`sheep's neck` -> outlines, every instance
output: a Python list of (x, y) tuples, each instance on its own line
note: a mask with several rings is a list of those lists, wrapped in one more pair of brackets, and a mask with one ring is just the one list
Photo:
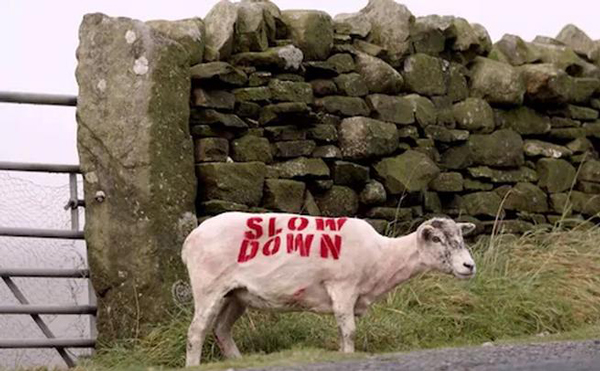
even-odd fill
[(373, 292), (377, 298), (387, 293), (400, 284), (419, 274), (428, 270), (427, 266), (422, 260), (417, 247), (417, 233), (412, 234), (398, 238), (390, 238), (383, 247), (386, 260), (384, 267), (377, 276), (377, 282)]

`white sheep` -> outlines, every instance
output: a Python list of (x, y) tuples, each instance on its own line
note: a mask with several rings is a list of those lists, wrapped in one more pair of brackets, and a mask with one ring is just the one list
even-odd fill
[(326, 218), (274, 213), (270, 214), (256, 214), (229, 212), (206, 220), (187, 237), (182, 250), (182, 258), (189, 272), (195, 307), (194, 316), (188, 331), (186, 366), (199, 365), (204, 337), (215, 323), (214, 334), (224, 356), (228, 358), (239, 357), (240, 353), (232, 337), (232, 326), (247, 308), (282, 311), (309, 311), (319, 313), (334, 313), (341, 334), (340, 351), (348, 353), (354, 350), (355, 315), (362, 316), (370, 305), (401, 283), (423, 272), (433, 270), (452, 274), (460, 278), (471, 278), (475, 273), (475, 264), (468, 249), (464, 246), (463, 235), (476, 227), (470, 223), (456, 223), (450, 219), (435, 218), (422, 223), (416, 232), (397, 238), (390, 238), (380, 235), (364, 220), (349, 218)]

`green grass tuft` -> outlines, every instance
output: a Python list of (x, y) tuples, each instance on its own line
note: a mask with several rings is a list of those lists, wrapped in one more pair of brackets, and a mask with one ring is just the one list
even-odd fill
[[(472, 345), (492, 341), (504, 342), (508, 339), (533, 339), (537, 333), (547, 334), (549, 339), (561, 339), (560, 334), (573, 333), (579, 336), (593, 332), (578, 329), (598, 329), (600, 323), (600, 227), (568, 231), (534, 231), (522, 237), (500, 236), (478, 242), (472, 249), (478, 268), (477, 277), (469, 281), (460, 281), (447, 275), (427, 274), (401, 286), (384, 300), (374, 305), (370, 313), (358, 321), (356, 343), (357, 351), (365, 353), (393, 352), (444, 346)], [(251, 311), (236, 323), (233, 335), (242, 352), (247, 356), (240, 361), (209, 364), (203, 367), (227, 368), (267, 363), (278, 364), (304, 359), (319, 360), (343, 357), (334, 353), (337, 348), (337, 330), (333, 317), (306, 313), (277, 314)], [(191, 308), (183, 308), (166, 322), (159, 325), (146, 337), (101, 347), (91, 362), (86, 365), (88, 369), (120, 368), (139, 369), (151, 366), (180, 367), (184, 365), (187, 327), (191, 318)], [(203, 362), (214, 362), (223, 359), (211, 335), (207, 340), (203, 353)]]

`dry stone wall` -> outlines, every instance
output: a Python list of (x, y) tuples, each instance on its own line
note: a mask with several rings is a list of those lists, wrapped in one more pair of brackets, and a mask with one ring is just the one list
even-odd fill
[(382, 233), (408, 228), (430, 214), (444, 214), (478, 223), (479, 232), (490, 231), (496, 217), (501, 217), (505, 231), (520, 233), (538, 224), (553, 223), (565, 216), (588, 219), (600, 213), (600, 120), (600, 41), (594, 41), (572, 24), (565, 27), (555, 38), (537, 37), (532, 43), (510, 34), (493, 44), (483, 26), (455, 17), (428, 16), (415, 18), (406, 7), (391, 0), (371, 0), (365, 8), (354, 14), (341, 14), (333, 18), (320, 11), (280, 10), (268, 1), (243, 1), (236, 4), (223, 0), (206, 17), (207, 40), (204, 62), (191, 66), (192, 88), (190, 126), (195, 145), (196, 173), (199, 181), (197, 211), (200, 219), (226, 211), (274, 211), (333, 216), (349, 215), (363, 217)]
[(484, 28), (460, 18), (436, 16), (414, 17), (406, 7), (391, 0), (371, 0), (360, 12), (332, 17), (320, 11), (279, 9), (272, 1), (246, 0), (235, 3), (222, 0), (202, 19), (194, 18), (178, 21), (139, 21), (96, 14), (83, 17), (78, 52), (78, 148), (85, 181), (86, 221), (85, 231), (93, 283), (99, 300), (98, 327), (101, 341), (135, 337), (148, 333), (174, 305), (173, 297), (186, 292), (179, 283), (187, 277), (179, 257), (182, 241), (199, 220), (230, 210), (261, 212), (272, 211), (364, 218), (382, 233), (403, 233), (430, 215), (441, 214), (477, 223), (479, 233), (489, 232), (498, 217), (505, 231), (521, 233), (537, 224), (554, 223), (562, 216), (597, 219), (600, 211), (600, 43), (570, 24), (554, 38), (539, 36), (530, 43), (510, 34), (493, 44)]

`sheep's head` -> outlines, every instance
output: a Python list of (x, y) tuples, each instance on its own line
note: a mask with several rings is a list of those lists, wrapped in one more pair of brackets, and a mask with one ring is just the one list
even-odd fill
[(417, 237), (419, 252), (425, 262), (430, 268), (454, 275), (459, 278), (470, 278), (475, 275), (476, 270), (475, 263), (468, 248), (466, 247), (462, 236), (472, 231), (476, 226), (471, 223), (457, 223), (450, 219), (442, 218), (434, 218), (423, 223), (417, 230)]

